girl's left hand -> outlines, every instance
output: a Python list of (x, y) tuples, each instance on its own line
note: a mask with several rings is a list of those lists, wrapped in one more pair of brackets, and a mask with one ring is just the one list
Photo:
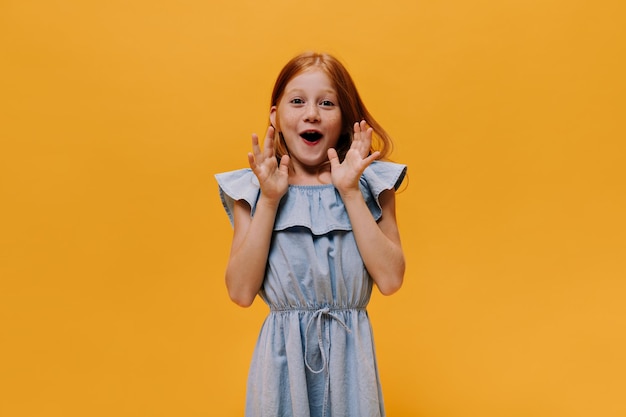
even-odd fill
[(328, 149), (328, 155), (331, 167), (331, 181), (341, 194), (352, 191), (360, 191), (359, 186), (359, 180), (364, 170), (379, 156), (380, 152), (376, 151), (370, 154), (373, 129), (363, 120), (354, 124), (354, 131), (352, 143), (350, 148), (346, 154), (344, 161), (340, 163), (336, 150), (333, 148)]

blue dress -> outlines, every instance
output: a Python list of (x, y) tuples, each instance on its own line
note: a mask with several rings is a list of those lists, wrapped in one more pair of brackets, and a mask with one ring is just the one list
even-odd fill
[[(337, 190), (330, 184), (306, 186), (291, 185), (279, 205), (263, 285), (258, 295), (269, 305), (270, 311), (260, 331), (249, 372), (245, 415), (249, 417), (379, 417), (385, 414), (371, 327), (366, 308), (370, 298), (373, 282), (366, 269), (357, 247), (346, 210)], [(377, 220), (383, 215), (378, 199), (381, 192), (400, 187), (406, 172), (406, 166), (389, 162), (375, 161), (365, 171), (360, 180), (360, 187), (372, 216)], [(257, 179), (249, 168), (216, 175), (221, 199), (232, 224), (234, 201), (243, 199), (249, 204), (253, 215), (260, 191)]]

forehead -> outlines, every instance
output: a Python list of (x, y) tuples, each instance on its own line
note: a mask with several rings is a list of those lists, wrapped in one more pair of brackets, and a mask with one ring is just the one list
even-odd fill
[(312, 67), (301, 72), (292, 78), (287, 84), (285, 90), (287, 92), (295, 90), (314, 91), (320, 91), (335, 92), (335, 88), (334, 83), (328, 75), (321, 69), (317, 67)]

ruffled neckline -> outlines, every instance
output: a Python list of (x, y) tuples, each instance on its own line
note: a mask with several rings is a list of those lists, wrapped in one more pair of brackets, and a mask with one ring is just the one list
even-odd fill
[[(348, 215), (339, 193), (332, 184), (320, 184), (304, 185), (290, 184), (287, 192), (280, 203), (274, 226), (274, 231), (281, 231), (300, 228), (305, 228), (315, 235), (322, 235), (334, 231), (348, 231), (352, 230)], [(406, 174), (406, 166), (396, 163), (376, 161), (371, 164), (362, 175), (359, 185), (367, 205), (375, 220), (379, 220), (382, 215), (382, 211), (378, 200), (381, 193), (386, 190), (398, 188)], [(232, 214), (235, 200), (244, 200), (250, 205), (252, 216), (255, 211), (260, 192), (257, 178), (250, 169), (244, 169), (217, 174), (216, 178), (220, 188), (220, 197), (232, 224), (233, 220)]]

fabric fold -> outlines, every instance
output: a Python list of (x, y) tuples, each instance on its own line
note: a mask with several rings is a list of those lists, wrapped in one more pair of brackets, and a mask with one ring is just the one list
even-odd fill
[[(299, 185), (290, 185), (288, 191), (281, 201), (274, 227), (274, 231), (287, 230), (291, 228), (303, 227), (308, 229), (315, 235), (321, 235), (334, 231), (349, 231), (353, 229), (339, 193), (332, 184), (307, 186)], [(397, 189), (406, 174), (406, 165), (380, 161), (374, 161), (363, 173), (359, 185), (367, 205), (375, 220), (379, 220), (382, 214), (379, 198), (381, 193), (386, 190)], [(251, 169), (247, 168), (215, 175), (219, 188), (220, 198), (231, 222), (233, 224), (233, 213), (235, 201), (242, 200), (247, 202), (251, 208), (251, 213), (253, 217), (260, 192), (258, 181)]]

